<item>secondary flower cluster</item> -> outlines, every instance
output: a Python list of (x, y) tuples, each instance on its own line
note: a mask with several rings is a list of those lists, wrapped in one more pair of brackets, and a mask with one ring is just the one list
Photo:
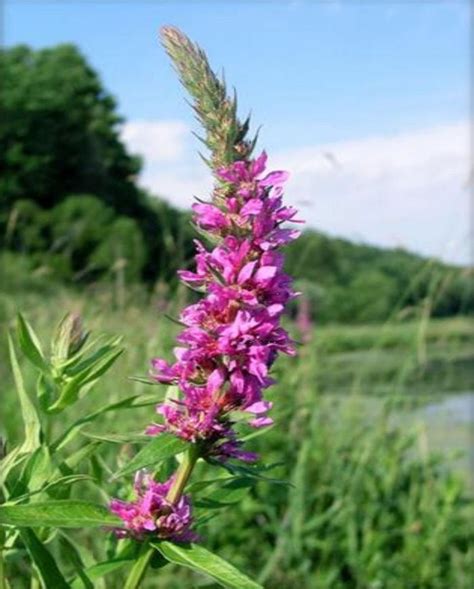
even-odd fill
[(174, 476), (164, 483), (155, 482), (149, 474), (139, 470), (135, 478), (134, 488), (136, 496), (136, 500), (128, 503), (114, 498), (110, 503), (110, 510), (124, 521), (125, 528), (117, 529), (116, 534), (120, 537), (132, 536), (136, 539), (142, 539), (148, 535), (158, 538), (168, 539), (178, 542), (187, 542), (197, 540), (197, 535), (190, 530), (192, 520), (190, 503), (187, 496), (182, 495), (176, 503), (172, 504), (166, 498), (174, 480)]
[(166, 431), (188, 441), (200, 444), (202, 454), (224, 460), (235, 458), (247, 461), (256, 460), (256, 455), (242, 450), (234, 428), (233, 411), (248, 413), (248, 424), (256, 428), (273, 423), (267, 413), (272, 404), (263, 399), (263, 391), (273, 383), (269, 371), (279, 352), (294, 355), (293, 343), (279, 322), (285, 305), (295, 294), (292, 290), (290, 278), (283, 272), (283, 255), (277, 249), (299, 236), (299, 231), (281, 226), (288, 221), (295, 221), (296, 209), (282, 205), (282, 187), (287, 178), (286, 172), (273, 172), (263, 177), (267, 156), (263, 153), (253, 161), (238, 161), (216, 172), (217, 182), (212, 203), (199, 202), (193, 206), (195, 223), (217, 245), (209, 252), (200, 241), (196, 241), (196, 271), (180, 271), (180, 278), (192, 288), (206, 293), (201, 300), (183, 310), (179, 319), (185, 327), (178, 337), (179, 346), (174, 351), (176, 360), (172, 365), (159, 358), (152, 360), (152, 374), (158, 382), (178, 385), (181, 396), (157, 406), (157, 411), (163, 418), (163, 423), (151, 425), (147, 431), (151, 436)]

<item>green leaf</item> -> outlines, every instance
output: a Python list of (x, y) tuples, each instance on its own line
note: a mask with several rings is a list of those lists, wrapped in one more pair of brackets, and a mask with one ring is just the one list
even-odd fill
[(126, 409), (130, 409), (157, 404), (157, 399), (156, 395), (145, 396), (143, 395), (135, 395), (105, 406), (96, 411), (81, 418), (76, 421), (65, 430), (57, 440), (51, 446), (52, 451), (58, 451), (71, 441), (85, 424), (93, 421), (106, 412)]
[(40, 527), (45, 526), (73, 528), (78, 528), (108, 526), (120, 526), (122, 522), (119, 518), (110, 513), (104, 506), (83, 501), (69, 500), (64, 500), (21, 505), (0, 505), (0, 525), (10, 525), (20, 527)]
[(141, 443), (150, 442), (150, 437), (142, 433), (136, 432), (132, 432), (123, 434), (107, 433), (95, 433), (82, 431), (81, 435), (86, 436), (85, 437), (101, 441), (119, 444), (134, 443)]
[[(272, 425), (257, 429), (252, 432), (242, 436), (239, 436), (239, 438), (242, 442), (250, 440), (260, 436), (269, 432), (275, 427), (275, 424)], [(248, 415), (247, 413), (247, 417), (248, 419)]]
[(122, 353), (124, 349), (110, 349), (100, 360), (95, 360), (91, 365), (79, 372), (66, 383), (63, 387), (59, 397), (54, 404), (47, 408), (49, 413), (58, 413), (74, 403), (78, 400), (81, 389), (87, 385), (91, 385), (110, 368)]
[(188, 447), (188, 443), (170, 434), (164, 433), (154, 438), (124, 467), (117, 472), (113, 477), (116, 478), (158, 463), (177, 454), (181, 453)]
[(15, 503), (19, 502), (21, 497), (27, 497), (29, 493), (41, 487), (53, 474), (54, 470), (47, 445), (43, 445), (28, 455), (20, 473), (16, 475), (14, 479), (8, 482), (9, 494), (9, 501), (15, 500)]
[[(68, 487), (77, 482), (90, 481), (94, 479), (90, 475), (80, 474), (72, 474), (58, 478), (39, 488), (26, 493), (18, 497), (16, 495), (14, 498), (10, 497), (9, 502), (19, 503), (33, 496), (47, 491), (50, 492), (61, 486), (61, 491), (66, 491)], [(52, 493), (50, 494), (54, 496), (56, 494)]]
[(17, 319), (17, 331), (20, 348), (30, 361), (38, 368), (43, 371), (48, 371), (50, 370), (49, 366), (44, 357), (40, 343), (32, 327), (21, 314), (18, 314)]
[(242, 573), (231, 564), (197, 544), (174, 544), (170, 542), (164, 541), (152, 544), (166, 559), (175, 564), (187, 567), (204, 574), (207, 575), (222, 586), (233, 589), (264, 589), (260, 585)]
[(32, 530), (27, 528), (20, 531), (20, 535), (33, 562), (37, 571), (44, 589), (70, 589), (70, 585), (66, 581), (56, 564), (55, 560), (45, 546), (38, 538)]
[[(85, 574), (86, 572), (88, 578), (94, 580), (113, 572), (133, 563), (135, 561), (131, 559), (120, 558), (102, 562), (85, 569)], [(80, 578), (76, 578), (72, 583), (72, 588), (75, 589), (80, 587), (82, 583)]]
[(98, 349), (92, 353), (86, 358), (73, 364), (67, 371), (68, 375), (73, 376), (73, 377), (82, 374), (87, 375), (91, 369), (98, 365), (99, 362), (102, 361), (113, 353), (118, 351), (122, 352), (123, 348), (117, 348), (123, 338), (115, 336), (110, 339)]
[(10, 356), (10, 360), (17, 392), (20, 402), (21, 411), (24, 424), (24, 434), (25, 438), (20, 451), (28, 453), (33, 451), (41, 445), (41, 426), (38, 414), (35, 406), (26, 392), (14, 347), (14, 345), (10, 335), (8, 335), (8, 339)]
[(128, 380), (146, 385), (156, 386), (160, 386), (161, 383), (158, 382), (148, 377), (138, 376), (132, 376), (128, 377)]
[[(135, 562), (137, 554), (137, 544), (135, 541), (127, 540), (123, 540), (119, 542), (123, 545), (114, 558), (92, 565), (84, 570), (89, 578), (94, 580), (106, 575), (126, 566), (131, 565)], [(80, 587), (80, 579), (78, 578), (73, 581), (72, 585), (73, 589), (76, 589)]]
[(21, 454), (21, 447), (16, 447), (3, 458), (0, 462), (0, 486), (4, 486), (3, 485), (10, 471), (16, 466), (27, 458), (27, 454)]
[(267, 466), (245, 466), (238, 464), (233, 464), (229, 462), (221, 462), (211, 458), (210, 457), (207, 461), (211, 464), (222, 467), (227, 471), (234, 475), (238, 475), (246, 477), (252, 477), (269, 483), (287, 486), (293, 486), (288, 481), (267, 477), (260, 473), (268, 471), (277, 466), (281, 466), (281, 462)]
[(71, 563), (75, 570), (85, 589), (94, 589), (94, 586), (90, 579), (86, 573), (84, 564), (79, 550), (70, 538), (69, 538), (62, 532), (59, 537), (59, 542), (66, 558), (67, 562)]
[(68, 456), (60, 466), (60, 469), (64, 472), (68, 472), (68, 474), (72, 474), (72, 473), (81, 462), (93, 454), (96, 450), (100, 443), (99, 441), (93, 441), (83, 446), (73, 453)]
[(234, 478), (228, 481), (222, 480), (223, 484), (195, 502), (195, 507), (216, 508), (225, 507), (241, 500), (256, 483), (257, 482), (255, 478)]
[(190, 220), (190, 224), (194, 231), (204, 238), (208, 243), (209, 244), (213, 246), (218, 245), (222, 242), (222, 238), (221, 237), (214, 234), (212, 234), (202, 229), (197, 225), (191, 221)]
[(137, 559), (135, 560), (131, 570), (125, 582), (124, 589), (136, 589), (138, 588), (146, 573), (147, 568), (154, 551), (153, 552), (153, 548), (145, 544), (141, 548), (140, 553)]
[(36, 387), (37, 391), (37, 396), (40, 407), (42, 411), (47, 412), (49, 406), (53, 401), (57, 394), (58, 387), (52, 378), (44, 373), (40, 373), (38, 378)]
[(27, 488), (32, 491), (42, 486), (47, 480), (51, 478), (54, 472), (54, 467), (51, 460), (49, 449), (46, 445), (41, 445), (28, 459), (28, 461), (25, 465), (22, 477)]

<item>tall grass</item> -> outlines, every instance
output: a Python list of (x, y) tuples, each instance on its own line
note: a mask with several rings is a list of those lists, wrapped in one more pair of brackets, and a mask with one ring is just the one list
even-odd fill
[[(474, 536), (468, 522), (473, 506), (461, 479), (451, 470), (445, 458), (431, 454), (426, 431), (403, 422), (403, 414), (393, 402), (394, 396), (409, 401), (441, 391), (467, 389), (472, 383), (473, 334), (467, 318), (434, 321), (421, 314), (416, 321), (402, 322), (395, 318), (385, 326), (316, 326), (312, 343), (301, 348), (298, 358), (283, 360), (277, 367), (278, 384), (272, 392), (277, 426), (265, 436), (249, 441), (249, 445), (267, 457), (270, 467), (261, 482), (247, 494), (237, 491), (228, 508), (202, 526), (207, 545), (257, 577), (266, 588), (313, 589), (469, 589), (474, 562)], [(125, 336), (126, 354), (82, 404), (82, 411), (92, 410), (97, 401), (114, 402), (132, 394), (150, 394), (155, 390), (127, 377), (146, 373), (150, 356), (169, 354), (173, 336), (178, 327), (162, 315), (163, 306), (173, 316), (175, 303), (148, 298), (139, 290), (126, 292), (123, 308), (107, 289), (98, 288), (85, 295), (63, 288), (50, 287), (32, 277), (30, 288), (5, 293), (1, 300), (2, 331), (6, 330), (16, 310), (20, 307), (45, 341), (65, 309), (80, 312), (90, 330)], [(104, 488), (112, 496), (122, 487), (109, 478), (137, 449), (129, 444), (120, 447), (102, 440), (95, 458), (83, 460), (83, 472), (102, 479)], [(105, 415), (99, 423), (102, 433), (138, 432), (154, 418), (151, 408), (142, 408)], [(4, 384), (2, 407), (2, 434), (19, 439), (18, 413), (7, 363), (2, 362), (0, 375)], [(167, 589), (214, 586), (193, 573), (171, 567), (159, 571), (159, 586)], [(87, 544), (98, 561), (104, 558), (113, 539), (104, 532), (90, 536), (76, 533), (78, 547)], [(25, 559), (18, 553), (14, 559), (15, 587), (24, 587)], [(123, 579), (117, 572), (96, 583), (99, 589), (120, 587)], [(71, 452), (89, 440), (86, 427)], [(89, 496), (86, 482), (75, 492), (82, 498)], [(73, 573), (72, 562), (63, 554), (63, 567)], [(33, 386), (35, 375), (26, 371), (26, 386)], [(157, 587), (152, 574), (145, 587)], [(65, 411), (64, 421), (75, 419)], [(3, 341), (0, 350), (4, 359), (5, 350)]]

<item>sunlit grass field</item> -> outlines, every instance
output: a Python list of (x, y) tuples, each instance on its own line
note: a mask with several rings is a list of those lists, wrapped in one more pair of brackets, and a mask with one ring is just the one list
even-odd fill
[[(469, 589), (473, 563), (472, 532), (469, 528), (470, 497), (468, 460), (441, 458), (432, 451), (469, 452), (468, 425), (425, 419), (420, 408), (449, 395), (473, 389), (474, 330), (472, 320), (464, 317), (436, 321), (422, 314), (412, 321), (390, 321), (383, 325), (335, 326), (314, 325), (311, 342), (300, 346), (297, 358), (281, 358), (274, 370), (278, 385), (269, 390), (276, 424), (269, 432), (248, 442), (249, 449), (259, 451), (265, 464), (273, 465), (266, 476), (285, 482), (260, 481), (255, 488), (201, 528), (207, 546), (250, 573), (268, 588), (447, 589)], [(43, 283), (42, 287), (3, 292), (0, 308), (2, 327), (2, 434), (14, 443), (22, 433), (19, 412), (6, 355), (5, 334), (20, 309), (45, 343), (66, 310), (80, 313), (86, 328), (98, 333), (122, 335), (125, 352), (113, 368), (83, 400), (60, 416), (61, 428), (82, 414), (132, 395), (161, 396), (161, 388), (143, 384), (129, 377), (146, 375), (150, 358), (157, 355), (171, 356), (174, 336), (180, 328), (165, 315), (176, 317), (187, 295), (180, 291), (167, 300), (158, 293), (148, 298), (139, 288), (117, 298), (113, 288), (98, 287), (82, 293)], [(102, 478), (102, 497), (92, 497), (102, 502), (123, 491), (124, 483), (113, 480), (111, 475), (137, 451), (133, 446), (98, 441), (94, 459), (84, 459), (83, 472)], [(85, 426), (71, 451), (98, 435), (140, 432), (155, 418), (152, 406), (107, 413), (92, 430)], [(147, 580), (145, 588), (215, 587), (203, 578), (169, 566)], [(100, 562), (112, 540), (107, 532), (96, 532), (94, 536), (75, 533), (79, 546), (86, 541)], [(121, 578), (119, 572), (97, 582), (97, 587), (120, 588)], [(36, 374), (23, 364), (27, 387), (33, 390)], [(82, 498), (90, 493), (86, 482), (75, 489), (76, 496)], [(24, 586), (21, 581), (24, 562), (17, 561), (18, 588)], [(297, 329), (288, 319), (288, 327), (298, 341)]]

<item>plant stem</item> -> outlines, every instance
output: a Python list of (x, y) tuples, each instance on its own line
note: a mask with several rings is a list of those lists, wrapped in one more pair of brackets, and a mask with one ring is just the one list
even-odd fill
[(128, 576), (123, 589), (138, 589), (144, 577), (150, 560), (154, 551), (154, 550), (149, 544), (142, 544), (138, 557), (133, 566)]
[(0, 589), (6, 589), (7, 585), (6, 584), (5, 569), (4, 564), (3, 549), (3, 545), (0, 549)]
[(191, 475), (193, 469), (199, 457), (199, 451), (197, 445), (192, 445), (184, 455), (183, 460), (176, 472), (176, 477), (166, 497), (171, 504), (174, 504), (178, 502)]

